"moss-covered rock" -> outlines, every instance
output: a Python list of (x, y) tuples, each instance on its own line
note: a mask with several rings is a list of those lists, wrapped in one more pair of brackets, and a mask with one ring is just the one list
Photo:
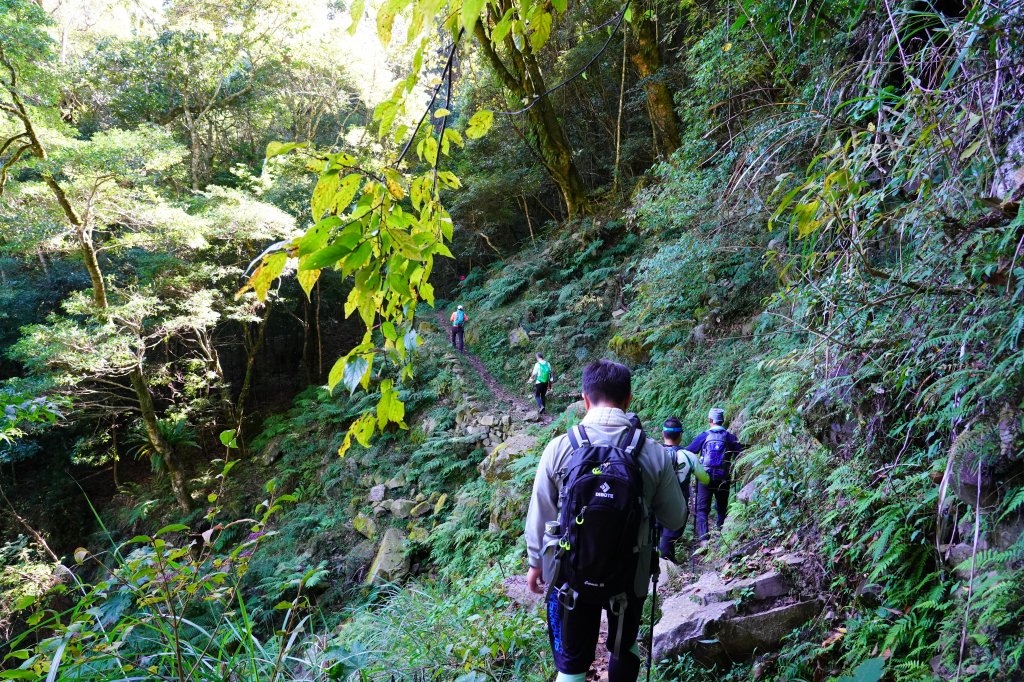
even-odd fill
[(396, 528), (388, 528), (383, 537), (365, 580), (366, 585), (384, 581), (389, 582), (397, 582), (408, 575), (410, 566), (405, 552), (407, 537), (405, 532)]

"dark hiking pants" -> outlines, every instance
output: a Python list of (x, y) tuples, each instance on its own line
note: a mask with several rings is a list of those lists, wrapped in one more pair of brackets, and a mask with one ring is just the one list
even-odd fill
[(539, 409), (543, 409), (546, 405), (546, 396), (549, 384), (547, 381), (542, 383), (535, 383), (534, 394), (535, 400)]
[(451, 342), (453, 347), (460, 351), (464, 351), (464, 327), (460, 325), (453, 325), (451, 329)]
[[(594, 661), (600, 632), (601, 613), (609, 604), (585, 604), (578, 601), (572, 610), (568, 610), (559, 602), (557, 590), (551, 590), (547, 599), (547, 613), (549, 640), (554, 656), (555, 667), (558, 671), (569, 675), (587, 673)], [(633, 649), (637, 639), (642, 618), (644, 600), (633, 597), (626, 600), (625, 608), (621, 616), (608, 612), (609, 633), (605, 644), (610, 652), (608, 682), (636, 682), (642, 662)], [(621, 617), (622, 625), (618, 655), (613, 651)]]
[[(679, 563), (676, 557), (676, 549), (677, 541), (683, 536), (685, 529), (685, 525), (674, 531), (660, 527), (659, 523), (660, 532), (659, 551), (660, 556), (678, 564)], [(690, 492), (689, 486), (682, 486), (685, 503), (689, 507)]]
[(660, 535), (659, 550), (660, 556), (674, 563), (679, 563), (676, 558), (676, 543), (682, 536), (684, 532), (684, 527), (674, 531), (663, 528)]
[(726, 517), (729, 497), (730, 481), (725, 479), (722, 480), (713, 480), (707, 485), (697, 483), (696, 513), (697, 535), (699, 540), (705, 540), (708, 534), (708, 520), (713, 498), (717, 516), (717, 524), (720, 529)]

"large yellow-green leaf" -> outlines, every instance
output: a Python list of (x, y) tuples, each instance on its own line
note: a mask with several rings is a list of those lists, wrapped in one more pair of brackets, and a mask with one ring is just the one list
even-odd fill
[(395, 2), (389, 1), (379, 8), (377, 14), (377, 27), (378, 37), (382, 45), (386, 47), (390, 44), (392, 36), (392, 31), (395, 15)]
[(454, 144), (460, 148), (464, 147), (464, 140), (459, 132), (450, 128), (446, 128), (444, 131), (441, 142), (441, 150), (444, 155), (449, 155), (451, 144)]
[(265, 301), (271, 284), (280, 276), (287, 261), (288, 255), (283, 251), (278, 251), (265, 257), (244, 287), (236, 294), (236, 298), (240, 296), (251, 287), (255, 291), (260, 301)]
[(405, 196), (405, 190), (403, 186), (403, 179), (401, 174), (396, 170), (392, 168), (385, 169), (385, 180), (387, 188), (392, 197), (397, 201), (401, 201)]
[(364, 0), (354, 0), (350, 8), (350, 13), (352, 21), (349, 31), (350, 35), (354, 35), (363, 16), (365, 8), (365, 4)]
[(345, 238), (339, 238), (329, 245), (300, 260), (300, 271), (320, 270), (335, 265), (338, 261), (352, 253), (355, 244), (361, 236), (361, 232), (353, 235), (345, 235)]
[(345, 363), (342, 380), (346, 388), (348, 388), (350, 394), (354, 392), (363, 381), (364, 377), (370, 375), (372, 355), (367, 356), (358, 356), (349, 360)]
[(319, 221), (331, 208), (334, 204), (335, 196), (338, 190), (340, 181), (338, 173), (334, 172), (325, 174), (320, 176), (312, 194), (311, 203), (311, 209), (314, 220)]
[(273, 141), (267, 144), (265, 159), (270, 159), (276, 156), (284, 154), (297, 148), (303, 148), (307, 146), (307, 143), (285, 142)]
[(549, 12), (543, 11), (534, 13), (532, 24), (532, 31), (530, 34), (530, 42), (531, 46), (535, 52), (540, 50), (547, 42), (550, 36), (552, 25), (552, 16)]
[(431, 136), (427, 136), (421, 140), (417, 147), (417, 153), (420, 158), (435, 167), (437, 163), (438, 147), (437, 140)]
[(318, 280), (322, 270), (316, 269), (309, 269), (307, 270), (300, 270), (297, 274), (298, 281), (308, 300), (310, 300), (311, 290)]
[(454, 189), (461, 187), (461, 183), (458, 177), (453, 173), (449, 171), (440, 171), (438, 174), (439, 181), (448, 187)]
[(362, 177), (357, 173), (353, 173), (344, 177), (338, 185), (334, 199), (331, 204), (331, 209), (339, 213), (347, 210), (359, 189)]
[(491, 31), (491, 41), (496, 45), (501, 43), (512, 29), (514, 18), (514, 9), (510, 8), (505, 13), (501, 20), (500, 19)]
[(462, 25), (465, 29), (467, 34), (472, 35), (481, 12), (486, 3), (486, 0), (463, 0), (461, 16)]
[(351, 424), (342, 443), (338, 451), (339, 456), (344, 457), (347, 452), (350, 448), (354, 439), (365, 447), (369, 445), (370, 439), (373, 435), (375, 424), (374, 413), (369, 412), (362, 415)]
[(347, 276), (356, 270), (364, 266), (369, 260), (373, 252), (373, 247), (370, 241), (364, 241), (357, 249), (347, 256), (342, 264), (343, 275)]
[(328, 216), (307, 230), (305, 234), (297, 240), (298, 254), (300, 258), (323, 248), (333, 230), (342, 225), (342, 220), (337, 216)]
[(405, 404), (398, 398), (398, 393), (394, 388), (392, 380), (387, 379), (381, 382), (381, 397), (377, 407), (377, 426), (381, 429), (389, 423), (396, 423), (405, 428), (404, 420), (405, 414)]
[(486, 110), (480, 110), (470, 118), (466, 131), (466, 137), (473, 140), (478, 139), (487, 133), (490, 129), (493, 123), (493, 112)]

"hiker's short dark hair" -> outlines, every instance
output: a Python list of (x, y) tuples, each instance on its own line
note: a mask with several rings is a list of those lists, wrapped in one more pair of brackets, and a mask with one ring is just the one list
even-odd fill
[(664, 438), (670, 440), (674, 443), (679, 442), (682, 437), (682, 425), (680, 420), (675, 417), (671, 417), (664, 421), (663, 430)]
[(588, 364), (584, 369), (582, 375), (582, 391), (593, 404), (603, 402), (622, 407), (626, 405), (631, 395), (631, 371), (624, 365), (608, 360), (601, 359)]
[(543, 356), (541, 352), (537, 352), (535, 356), (539, 359), (543, 359)]

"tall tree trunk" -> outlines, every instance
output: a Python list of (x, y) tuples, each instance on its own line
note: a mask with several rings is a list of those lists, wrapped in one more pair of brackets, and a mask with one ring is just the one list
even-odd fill
[(247, 325), (243, 329), (246, 352), (246, 366), (242, 384), (236, 405), (237, 422), (236, 439), (240, 447), (244, 449), (244, 442), (242, 438), (245, 409), (249, 394), (251, 390), (256, 358), (264, 343), (267, 324), (273, 304), (269, 299), (266, 304), (264, 314), (259, 323), (257, 333), (254, 339)]
[(93, 298), (94, 304), (98, 310), (105, 310), (108, 306), (107, 296), (104, 279), (92, 238), (93, 231), (89, 211), (82, 216), (75, 210), (63, 188), (51, 175), (47, 174), (43, 177), (62, 210), (66, 218), (73, 228), (78, 239), (83, 261), (93, 286)]
[(303, 374), (304, 383), (308, 385), (314, 382), (314, 375), (313, 360), (314, 350), (313, 346), (315, 341), (314, 332), (312, 323), (313, 311), (314, 306), (310, 298), (301, 301), (303, 308), (302, 326), (303, 330), (303, 341), (301, 359), (300, 363)]
[(155, 452), (161, 456), (168, 474), (173, 495), (182, 511), (188, 513), (193, 507), (192, 500), (187, 480), (176, 453), (160, 432), (154, 401), (142, 369), (141, 364), (130, 372), (129, 377), (136, 394), (146, 434)]
[(574, 161), (570, 144), (548, 98), (544, 97), (532, 108), (527, 112), (530, 123), (530, 131), (535, 139), (549, 174), (558, 186), (565, 202), (570, 217), (585, 213), (588, 207), (587, 190)]
[(226, 379), (224, 373), (215, 344), (208, 334), (202, 329), (194, 329), (197, 346), (205, 359), (207, 371), (216, 377), (216, 390), (220, 399), (222, 415), (227, 424), (236, 424), (238, 419), (229, 384)]
[(98, 261), (97, 254), (92, 239), (92, 228), (87, 225), (82, 225), (78, 231), (78, 235), (84, 264), (92, 282), (94, 295), (94, 301), (98, 309), (105, 310), (108, 305), (104, 277)]
[[(137, 397), (147, 435), (155, 451), (161, 455), (169, 472), (174, 495), (182, 509), (187, 512), (192, 506), (187, 480), (173, 449), (160, 432), (153, 399), (141, 362), (129, 373), (129, 378)], [(93, 286), (93, 299), (98, 315), (104, 315), (109, 307), (105, 282), (92, 238), (93, 232), (91, 213), (88, 207), (82, 215), (76, 211), (62, 185), (50, 173), (43, 173), (44, 180), (78, 238), (84, 262)], [(9, 76), (6, 80), (0, 79), (0, 84), (8, 93), (12, 100), (11, 114), (22, 123), (24, 132), (18, 135), (28, 138), (27, 144), (21, 151), (28, 150), (40, 160), (47, 160), (47, 152), (35, 130), (30, 111), (24, 102), (18, 84), (17, 73), (13, 64), (3, 51), (3, 44), (0, 40), (0, 64), (6, 67)]]
[(622, 60), (620, 76), (620, 89), (618, 102), (615, 135), (615, 157), (613, 173), (613, 194), (618, 192), (620, 183), (621, 138), (624, 103), (625, 78), (626, 74), (628, 45), (628, 24), (623, 24), (623, 43)]
[[(526, 112), (529, 136), (537, 146), (539, 154), (548, 173), (558, 186), (566, 205), (570, 217), (585, 213), (588, 207), (588, 192), (574, 160), (571, 146), (552, 103), (538, 62), (528, 43), (518, 45), (509, 35), (503, 42), (504, 49), (509, 55), (505, 61), (498, 52), (498, 46), (492, 42), (482, 22), (477, 23), (474, 34), (492, 66), (505, 87), (515, 95), (517, 100), (534, 104)], [(498, 20), (491, 8), (489, 13), (491, 25)]]
[(656, 75), (662, 66), (662, 62), (655, 21), (650, 16), (646, 16), (635, 24), (636, 47), (631, 53), (630, 58), (640, 77), (643, 81), (651, 122), (655, 132), (655, 138), (661, 141), (666, 153), (670, 153), (679, 147), (680, 143), (679, 123), (671, 93), (666, 83)]
[(198, 192), (201, 188), (200, 176), (201, 174), (201, 151), (202, 145), (200, 132), (198, 128), (199, 123), (198, 119), (194, 116), (189, 107), (189, 103), (186, 98), (183, 109), (183, 113), (186, 123), (186, 127), (189, 133), (190, 163), (190, 173), (191, 189)]

